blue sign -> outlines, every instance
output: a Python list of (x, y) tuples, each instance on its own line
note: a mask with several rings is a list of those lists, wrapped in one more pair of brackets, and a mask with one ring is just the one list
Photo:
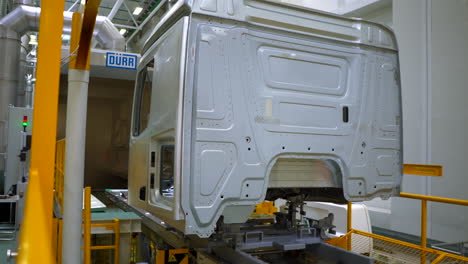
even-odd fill
[(135, 55), (126, 53), (108, 52), (106, 54), (106, 67), (118, 68), (136, 70), (137, 68), (138, 61), (138, 57)]

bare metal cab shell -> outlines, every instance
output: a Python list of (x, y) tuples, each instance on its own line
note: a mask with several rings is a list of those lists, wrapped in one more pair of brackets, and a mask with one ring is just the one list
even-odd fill
[(375, 197), (387, 198), (399, 193), (402, 176), (401, 88), (399, 78), (398, 50), (393, 32), (384, 26), (370, 22), (350, 19), (270, 1), (252, 0), (181, 0), (169, 2), (167, 12), (152, 33), (144, 48), (136, 84), (130, 145), (129, 203), (153, 213), (184, 233), (207, 237), (213, 233), (218, 220), (222, 215), (224, 223), (244, 223), (256, 204), (266, 199), (299, 197), (303, 199), (340, 202), (369, 200)]

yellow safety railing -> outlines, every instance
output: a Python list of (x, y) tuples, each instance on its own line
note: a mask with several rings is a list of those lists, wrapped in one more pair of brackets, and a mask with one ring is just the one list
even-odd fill
[[(91, 250), (114, 250), (114, 264), (119, 264), (120, 246), (120, 223), (119, 219), (115, 219), (110, 223), (91, 223), (91, 187), (85, 187), (84, 200), (83, 220), (84, 244), (84, 264), (91, 264)], [(109, 230), (114, 230), (114, 244), (110, 245), (97, 245), (93, 246), (91, 243), (91, 229), (94, 227), (103, 227)]]
[(352, 203), (348, 202), (347, 219), (348, 232), (346, 235), (328, 242), (338, 247), (371, 256), (379, 263), (392, 263), (405, 264), (409, 263), (434, 264), (468, 264), (468, 258), (427, 247), (427, 201), (466, 206), (468, 206), (468, 200), (463, 200), (439, 197), (406, 193), (400, 193), (400, 197), (411, 199), (421, 200), (421, 241), (420, 245), (405, 242), (378, 235), (357, 230), (352, 228)]

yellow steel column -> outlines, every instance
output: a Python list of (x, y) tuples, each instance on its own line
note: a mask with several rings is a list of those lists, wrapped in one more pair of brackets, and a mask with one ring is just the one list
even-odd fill
[[(421, 247), (425, 249), (427, 246), (427, 200), (421, 200)], [(426, 254), (427, 253), (423, 252), (421, 254), (421, 263), (424, 264), (426, 263)]]
[(52, 233), (54, 170), (57, 117), (59, 85), (60, 68), (64, 4), (64, 0), (43, 0), (41, 4), (41, 11), (39, 29), (39, 46), (37, 60), (36, 84), (33, 115), (34, 123), (32, 130), (34, 137), (32, 142), (29, 183), (27, 189), (24, 218), (21, 228), (18, 256), (18, 263), (23, 264), (40, 262), (46, 264), (55, 263), (54, 251), (52, 247)]

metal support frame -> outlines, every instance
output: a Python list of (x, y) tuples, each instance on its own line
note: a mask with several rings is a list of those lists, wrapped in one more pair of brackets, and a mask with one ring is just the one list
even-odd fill
[(114, 5), (107, 17), (111, 20), (112, 20), (119, 10), (124, 0), (117, 0), (114, 4)]
[(112, 20), (115, 16), (121, 7), (123, 5), (134, 25), (134, 26), (119, 24), (114, 23), (115, 26), (120, 28), (131, 29), (140, 30), (140, 26), (134, 17), (133, 13), (132, 12), (126, 2), (126, 0), (117, 0), (111, 10), (107, 17), (108, 19), (112, 21)]
[(142, 23), (138, 25), (138, 29), (129, 37), (127, 38), (126, 43), (128, 44), (142, 29), (156, 13), (167, 1), (168, 0), (162, 0), (153, 10), (146, 18)]

